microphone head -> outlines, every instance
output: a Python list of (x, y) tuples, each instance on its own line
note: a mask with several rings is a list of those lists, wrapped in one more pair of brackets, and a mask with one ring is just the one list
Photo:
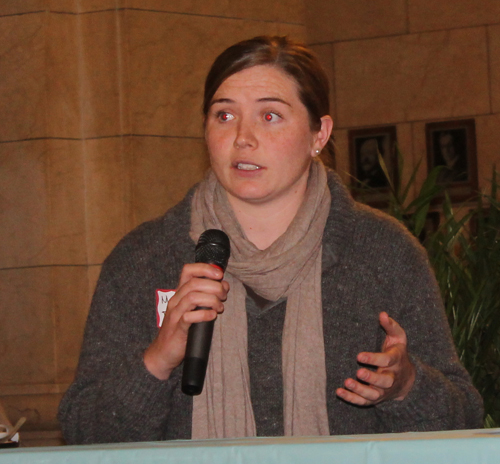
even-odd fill
[(195, 249), (195, 262), (199, 262), (211, 264), (218, 266), (224, 271), (226, 269), (230, 254), (230, 240), (226, 233), (217, 229), (208, 229), (201, 234)]

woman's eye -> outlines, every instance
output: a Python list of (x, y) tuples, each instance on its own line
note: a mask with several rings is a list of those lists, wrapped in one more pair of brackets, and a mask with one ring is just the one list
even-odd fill
[(271, 112), (267, 112), (264, 114), (264, 118), (266, 122), (274, 122), (281, 118), (280, 117), (277, 113)]
[(225, 122), (230, 120), (234, 119), (234, 115), (230, 114), (232, 113), (224, 112), (218, 112), (217, 114), (217, 118), (221, 121)]

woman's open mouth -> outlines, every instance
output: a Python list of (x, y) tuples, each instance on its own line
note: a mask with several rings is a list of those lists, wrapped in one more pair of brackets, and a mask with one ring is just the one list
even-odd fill
[(245, 163), (237, 163), (236, 167), (240, 170), (244, 170), (249, 171), (261, 169), (261, 167), (257, 165)]

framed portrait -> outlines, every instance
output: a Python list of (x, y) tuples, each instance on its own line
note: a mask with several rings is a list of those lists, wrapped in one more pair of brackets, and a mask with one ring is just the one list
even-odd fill
[(464, 201), (473, 198), (476, 194), (478, 185), (477, 174), (475, 119), (467, 119), (430, 123), (426, 124), (427, 165), (429, 173), (435, 166), (442, 166), (437, 182), (445, 187), (452, 201)]
[(350, 172), (353, 180), (352, 184), (354, 196), (376, 207), (381, 207), (388, 202), (389, 182), (380, 165), (378, 155), (382, 156), (391, 180), (397, 183), (397, 162), (395, 146), (396, 142), (396, 126), (384, 126), (372, 128), (350, 130), (348, 134), (349, 144)]

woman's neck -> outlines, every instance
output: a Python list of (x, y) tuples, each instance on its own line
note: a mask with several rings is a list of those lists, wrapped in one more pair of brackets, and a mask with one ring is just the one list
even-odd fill
[(288, 227), (293, 220), (302, 202), (304, 195), (297, 196), (296, 201), (290, 201), (289, 197), (262, 204), (258, 203), (252, 204), (233, 198), (228, 198), (236, 217), (248, 240), (254, 244), (258, 249), (263, 250), (267, 248), (286, 231)]

